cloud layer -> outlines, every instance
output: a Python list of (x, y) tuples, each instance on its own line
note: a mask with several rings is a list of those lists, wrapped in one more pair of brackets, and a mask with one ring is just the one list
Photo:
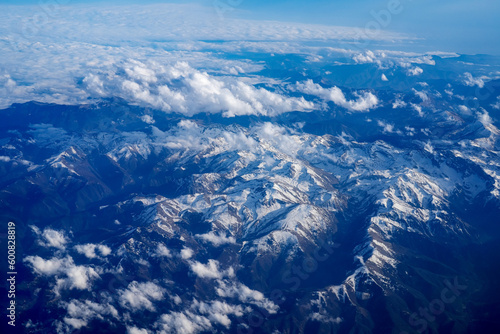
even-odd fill
[[(131, 61), (115, 69), (114, 73), (90, 74), (83, 79), (86, 89), (99, 97), (106, 97), (119, 96), (132, 103), (151, 107), (168, 112), (175, 112), (190, 116), (200, 112), (221, 113), (227, 117), (242, 115), (257, 115), (274, 116), (286, 112), (311, 110), (314, 106), (313, 102), (308, 102), (301, 98), (287, 97), (262, 88), (256, 88), (241, 81), (226, 77), (214, 77), (205, 72), (194, 69), (185, 62), (179, 62), (171, 66), (163, 66), (152, 63), (148, 65), (137, 61)], [(119, 76), (119, 72), (125, 72), (124, 76)]]
[[(94, 6), (84, 5), (56, 6), (1, 6), (0, 25), (0, 108), (5, 108), (14, 103), (33, 101), (62, 104), (74, 104), (89, 103), (89, 98), (120, 97), (131, 103), (189, 115), (199, 112), (222, 113), (228, 117), (243, 115), (276, 115), (291, 111), (312, 111), (315, 107), (314, 102), (288, 95), (280, 79), (268, 78), (253, 74), (266, 67), (263, 63), (248, 59), (227, 59), (224, 54), (244, 51), (257, 52), (302, 52), (308, 48), (317, 52), (316, 48), (304, 47), (301, 43), (309, 41), (332, 41), (359, 42), (365, 39), (383, 41), (407, 40), (406, 36), (382, 31), (368, 38), (363, 29), (277, 22), (240, 20), (219, 17), (216, 10), (196, 5), (166, 4), (135, 6)], [(255, 84), (274, 82), (265, 86)], [(357, 108), (346, 101), (344, 105)], [(326, 48), (329, 53), (334, 49)]]

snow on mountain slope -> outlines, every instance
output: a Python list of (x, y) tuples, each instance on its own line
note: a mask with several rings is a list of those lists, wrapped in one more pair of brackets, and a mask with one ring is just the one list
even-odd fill
[[(38, 242), (30, 243), (27, 254), (44, 249), (40, 258), (26, 258), (26, 274), (47, 284), (43, 293), (51, 297), (56, 290), (60, 298), (50, 309), (67, 315), (46, 325), (67, 333), (99, 320), (98, 312), (112, 326), (161, 330), (181, 320), (195, 332), (236, 332), (246, 330), (265, 333), (276, 327), (285, 332), (300, 327), (306, 332), (315, 328), (325, 332), (347, 332), (354, 327), (360, 331), (387, 332), (388, 326), (414, 331), (408, 316), (441, 290), (443, 277), (471, 272), (470, 280), (485, 281), (474, 269), (474, 250), (492, 237), (480, 213), (487, 205), (493, 221), (498, 208), (499, 170), (496, 133), (485, 118), (466, 139), (443, 138), (425, 130), (416, 141), (411, 134), (387, 133), (386, 128), (368, 127), (354, 131), (306, 131), (308, 125), (299, 126), (285, 118), (272, 123), (259, 121), (225, 124), (200, 118), (168, 117), (160, 112), (120, 106), (111, 108), (109, 119), (79, 132), (55, 118), (41, 122), (58, 139), (51, 142), (29, 127), (2, 139), (0, 180), (3, 214), (39, 227)], [(55, 254), (44, 239), (44, 225), (65, 234), (66, 246)], [(98, 293), (71, 284), (76, 272), (86, 272), (86, 284), (94, 286)], [(256, 314), (266, 321), (256, 326), (251, 316)], [(105, 256), (97, 251), (106, 245), (113, 251)], [(139, 121), (148, 112), (156, 123)], [(94, 250), (95, 257), (87, 258), (82, 250)], [(455, 320), (466, 315), (454, 310)], [(443, 124), (455, 130), (455, 122)], [(93, 107), (89, 107), (87, 117), (92, 117)], [(56, 254), (67, 260), (55, 261)], [(440, 323), (430, 325), (436, 332)], [(97, 109), (101, 114), (109, 105)], [(30, 200), (21, 204), (21, 196)], [(136, 313), (144, 317), (135, 321)], [(292, 318), (296, 326), (285, 321)], [(27, 229), (22, 235), (34, 234)], [(59, 112), (73, 114), (65, 109)]]

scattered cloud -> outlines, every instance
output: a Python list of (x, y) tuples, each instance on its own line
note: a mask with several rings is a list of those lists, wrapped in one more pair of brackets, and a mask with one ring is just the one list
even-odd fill
[(170, 333), (181, 334), (193, 334), (198, 333), (204, 331), (208, 331), (212, 328), (212, 324), (208, 318), (195, 314), (189, 311), (184, 312), (175, 312), (167, 314), (162, 315), (160, 319), (156, 325), (159, 329), (159, 333), (164, 334)]
[(377, 107), (379, 101), (378, 101), (377, 97), (370, 92), (354, 93), (357, 97), (357, 100), (347, 100), (341, 89), (337, 87), (325, 88), (315, 83), (310, 79), (301, 83), (297, 83), (295, 86), (298, 91), (308, 94), (317, 96), (326, 101), (330, 101), (350, 111), (365, 112)]
[(172, 257), (172, 253), (170, 251), (164, 244), (160, 243), (158, 243), (156, 250), (155, 255), (159, 257), (168, 257), (168, 258)]
[(251, 130), (257, 135), (261, 142), (269, 143), (279, 150), (291, 156), (295, 156), (302, 147), (301, 142), (298, 136), (290, 133), (290, 129), (268, 122), (261, 124), (257, 125)]
[(234, 272), (231, 267), (227, 270), (220, 270), (220, 263), (216, 260), (210, 259), (207, 264), (203, 264), (199, 262), (195, 261), (190, 263), (190, 268), (193, 273), (200, 278), (216, 279), (220, 279), (226, 276), (230, 277), (234, 276)]
[(92, 244), (86, 244), (84, 245), (77, 245), (74, 247), (78, 253), (85, 255), (87, 258), (92, 259), (98, 257), (96, 253), (97, 250), (101, 256), (107, 256), (111, 253), (111, 249), (108, 246), (99, 244), (100, 245)]
[(37, 274), (43, 275), (50, 276), (58, 274), (62, 272), (69, 266), (73, 265), (73, 261), (70, 257), (62, 258), (53, 258), (49, 260), (46, 260), (38, 256), (28, 256), (23, 260), (28, 263)]
[(94, 268), (86, 266), (78, 266), (74, 265), (69, 267), (65, 270), (66, 278), (61, 278), (56, 280), (56, 286), (55, 290), (56, 294), (59, 294), (59, 291), (67, 289), (90, 290), (91, 286), (91, 282), (95, 279), (100, 278), (99, 274), (95, 270)]
[(411, 76), (418, 76), (422, 74), (423, 73), (423, 69), (417, 66), (410, 68), (407, 71), (408, 75)]
[(482, 110), (483, 111), (478, 113), (478, 118), (482, 125), (493, 135), (500, 135), (500, 130), (493, 124), (493, 120), (489, 114), (486, 110), (482, 109)]
[(129, 327), (127, 327), (127, 334), (150, 334), (151, 332), (149, 330), (145, 329), (141, 329), (137, 327), (133, 326)]
[(229, 316), (233, 315), (239, 317), (243, 316), (244, 310), (242, 306), (228, 304), (222, 301), (203, 302), (195, 299), (191, 304), (190, 308), (181, 312), (174, 312), (162, 315), (155, 326), (160, 329), (160, 333), (165, 333), (192, 334), (209, 331), (213, 333), (216, 326), (221, 326), (227, 329), (230, 327), (231, 323)]
[(56, 248), (61, 250), (65, 250), (66, 245), (69, 241), (68, 237), (66, 236), (64, 231), (59, 231), (49, 228), (45, 228), (42, 232), (38, 227), (31, 225), (30, 227), (35, 234), (38, 238), (37, 243), (44, 247), (51, 247)]
[(213, 301), (209, 303), (201, 302), (194, 300), (191, 307), (192, 309), (197, 311), (200, 314), (207, 316), (211, 322), (219, 324), (225, 326), (223, 327), (229, 328), (231, 321), (227, 315), (234, 315), (239, 317), (243, 316), (243, 307), (239, 305), (231, 305), (226, 303), (222, 301)]
[(416, 89), (412, 88), (412, 90), (416, 96), (417, 96), (424, 102), (428, 102), (430, 99), (427, 94), (423, 91), (417, 91)]
[(56, 280), (54, 291), (58, 296), (61, 290), (72, 289), (85, 290), (89, 290), (91, 286), (91, 282), (96, 279), (100, 278), (98, 272), (92, 267), (88, 266), (76, 265), (71, 257), (67, 256), (64, 258), (54, 258), (46, 260), (38, 256), (27, 256), (24, 260), (33, 270), (36, 274), (47, 276), (55, 276)]
[(66, 308), (67, 314), (64, 318), (64, 323), (70, 326), (74, 329), (79, 329), (85, 326), (87, 326), (90, 321), (94, 319), (98, 319), (103, 320), (107, 317), (111, 317), (119, 320), (119, 313), (114, 306), (107, 304), (100, 304), (87, 300), (83, 301), (77, 300), (72, 300), (68, 303), (63, 303), (63, 307)]
[(245, 303), (253, 304), (257, 306), (267, 310), (270, 314), (274, 314), (279, 310), (279, 306), (275, 304), (270, 300), (268, 299), (260, 292), (249, 288), (245, 285), (241, 283), (227, 283), (223, 281), (219, 281), (219, 286), (216, 290), (217, 294), (221, 297), (230, 298), (237, 298), (240, 302)]
[(152, 282), (139, 283), (136, 281), (132, 281), (126, 289), (122, 289), (118, 291), (118, 295), (119, 301), (121, 306), (130, 310), (134, 312), (142, 310), (156, 311), (154, 306), (152, 302), (162, 300), (166, 291), (165, 289)]
[(212, 231), (206, 234), (198, 235), (197, 236), (197, 237), (207, 242), (208, 242), (217, 247), (222, 245), (231, 244), (235, 244), (236, 242), (235, 238), (231, 236), (227, 237), (223, 235), (219, 234), (216, 234)]
[(183, 248), (180, 253), (181, 258), (185, 260), (187, 260), (191, 258), (194, 254), (193, 250), (189, 248)]
[(500, 110), (500, 95), (498, 98), (497, 96), (497, 100), (496, 103), (492, 104), (491, 107), (495, 109)]
[(395, 132), (394, 130), (394, 126), (393, 124), (389, 124), (385, 122), (379, 120), (378, 122), (377, 120), (378, 125), (382, 127), (384, 133), (391, 133)]
[(425, 116), (424, 115), (423, 110), (422, 112), (422, 107), (419, 105), (411, 103), (411, 105), (412, 109), (416, 111), (419, 115), (421, 117)]
[(368, 63), (372, 63), (376, 62), (376, 57), (373, 51), (372, 51), (369, 50), (364, 53), (361, 53), (354, 55), (353, 60), (357, 63), (361, 64)]
[(464, 77), (463, 81), (465, 85), (473, 87), (474, 86), (478, 86), (479, 88), (483, 88), (485, 84), (485, 80), (488, 80), (489, 78), (484, 76), (480, 77), (473, 77), (473, 75), (471, 73), (467, 72), (465, 74), (464, 72)]
[(459, 105), (458, 108), (461, 113), (467, 115), (472, 115), (472, 112), (471, 111), (467, 106), (463, 105)]
[(424, 146), (424, 150), (431, 154), (435, 154), (435, 152), (434, 148), (429, 140), (428, 142), (426, 142)]
[(393, 103), (392, 108), (394, 109), (399, 108), (403, 108), (407, 106), (407, 103), (400, 99), (395, 99), (397, 100)]
[(141, 117), (141, 120), (146, 123), (149, 124), (154, 124), (155, 122), (155, 121), (152, 116), (148, 115), (145, 115)]
[(324, 323), (328, 323), (339, 324), (342, 322), (342, 318), (338, 317), (334, 318), (331, 316), (327, 314), (319, 312), (315, 312), (310, 315), (310, 319), (320, 322)]

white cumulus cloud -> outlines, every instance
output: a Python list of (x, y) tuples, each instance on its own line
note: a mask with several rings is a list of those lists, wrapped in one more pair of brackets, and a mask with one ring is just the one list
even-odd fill
[(464, 72), (464, 77), (463, 81), (465, 85), (473, 87), (474, 86), (478, 86), (479, 88), (483, 88), (485, 84), (485, 80), (489, 78), (485, 77), (474, 77), (471, 73), (467, 72), (465, 74)]
[(190, 265), (191, 270), (199, 277), (202, 278), (219, 279), (223, 277), (224, 276), (224, 272), (220, 271), (219, 268), (219, 262), (216, 260), (210, 259), (207, 264), (203, 264), (199, 262), (195, 261), (191, 262)]
[(159, 243), (156, 248), (155, 255), (159, 257), (172, 257), (172, 253), (171, 252), (164, 244), (160, 243)]
[(137, 311), (146, 309), (151, 311), (155, 311), (155, 308), (153, 302), (162, 300), (166, 291), (165, 289), (152, 282), (139, 283), (136, 281), (132, 281), (126, 289), (122, 289), (118, 291), (118, 296), (120, 303), (120, 305), (132, 311)]
[(215, 234), (213, 231), (208, 233), (200, 235), (197, 235), (197, 237), (203, 240), (212, 244), (217, 247), (222, 245), (229, 244), (235, 244), (236, 242), (235, 238), (231, 236), (228, 237), (220, 234)]
[(119, 318), (119, 313), (114, 306), (107, 304), (101, 304), (97, 303), (87, 300), (82, 301), (78, 300), (72, 300), (68, 303), (63, 303), (63, 307), (66, 307), (67, 314), (64, 318), (65, 323), (70, 326), (74, 329), (78, 329), (82, 327), (87, 326), (90, 321), (94, 319), (98, 319), (103, 320), (107, 317), (111, 317), (117, 319)]
[(347, 100), (341, 89), (337, 87), (325, 88), (315, 83), (310, 79), (304, 82), (296, 84), (296, 89), (301, 92), (308, 94), (317, 96), (326, 101), (330, 101), (350, 111), (359, 112), (365, 112), (377, 107), (379, 101), (377, 97), (370, 92), (356, 93), (357, 99), (355, 100)]
[(115, 74), (90, 74), (82, 81), (87, 84), (86, 89), (99, 97), (106, 97), (119, 96), (131, 103), (152, 107), (168, 112), (175, 112), (190, 116), (200, 112), (221, 113), (226, 117), (231, 117), (243, 115), (265, 115), (272, 116), (293, 111), (309, 111), (314, 108), (314, 104), (302, 98), (290, 97), (276, 93), (262, 87), (257, 88), (238, 79), (222, 76), (214, 77), (206, 72), (195, 69), (185, 62), (179, 62), (165, 67), (152, 62), (148, 64), (137, 61), (130, 61), (112, 69)]
[(111, 249), (108, 246), (99, 244), (100, 245), (92, 244), (86, 244), (82, 245), (76, 245), (75, 248), (77, 252), (84, 255), (88, 258), (90, 259), (98, 257), (98, 256), (96, 252), (97, 250), (101, 256), (107, 256), (111, 253)]
[(71, 257), (67, 256), (64, 258), (54, 258), (47, 260), (44, 259), (39, 256), (28, 256), (23, 259), (33, 270), (36, 274), (47, 276), (55, 276), (56, 280), (54, 291), (58, 296), (62, 290), (70, 289), (86, 290), (90, 290), (92, 281), (100, 278), (99, 273), (92, 267), (88, 266), (76, 265)]
[(418, 76), (422, 74), (423, 73), (423, 69), (417, 66), (410, 68), (407, 71), (408, 75), (411, 76)]
[(38, 237), (38, 244), (44, 247), (51, 247), (63, 250), (66, 248), (66, 244), (70, 241), (63, 231), (59, 231), (49, 228), (45, 228), (42, 232), (37, 226), (30, 226), (32, 230)]
[(257, 306), (265, 309), (271, 314), (275, 314), (279, 310), (279, 306), (269, 299), (265, 298), (264, 294), (259, 291), (251, 289), (245, 285), (241, 283), (230, 283), (228, 284), (223, 281), (219, 281), (219, 286), (216, 290), (217, 294), (221, 297), (232, 298), (237, 298), (240, 302), (245, 303), (253, 304)]

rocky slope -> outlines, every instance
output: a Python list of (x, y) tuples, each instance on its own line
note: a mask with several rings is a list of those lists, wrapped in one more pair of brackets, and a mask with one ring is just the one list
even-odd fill
[(401, 111), (390, 106), (399, 99), (412, 99), (396, 94), (386, 99), (386, 105), (368, 114), (292, 113), (272, 118), (239, 117), (230, 122), (207, 115), (184, 117), (129, 105), (117, 99), (84, 106), (63, 106), (28, 103), (3, 110), (0, 128), (0, 199), (2, 220), (17, 222), (22, 279), (19, 285), (23, 325), (29, 333), (45, 333), (47, 328), (63, 333), (149, 332), (182, 333), (217, 332), (248, 333), (463, 333), (498, 328), (496, 299), (500, 294), (496, 283), (500, 214), (500, 170), (498, 117), (494, 113), (456, 114), (443, 107), (421, 116), (411, 106)]

